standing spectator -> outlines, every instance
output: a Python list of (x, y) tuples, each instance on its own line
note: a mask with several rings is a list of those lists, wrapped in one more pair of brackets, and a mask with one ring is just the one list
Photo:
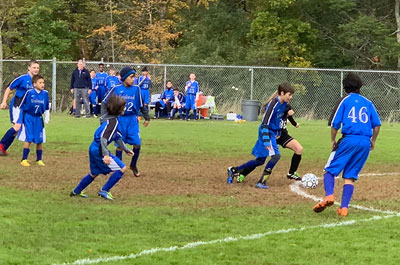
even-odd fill
[(118, 77), (116, 75), (114, 68), (110, 68), (109, 73), (109, 74), (106, 78), (106, 93), (108, 93), (114, 86), (118, 85), (120, 81)]
[(190, 80), (186, 82), (185, 88), (186, 94), (187, 92), (186, 103), (186, 120), (189, 120), (189, 115), (191, 108), (193, 111), (194, 119), (197, 120), (196, 101), (196, 100), (198, 96), (199, 89), (199, 85), (197, 81), (195, 81), (196, 76), (193, 72), (189, 75)]
[(108, 76), (106, 72), (104, 72), (104, 65), (105, 64), (101, 63), (99, 65), (99, 72), (97, 72), (95, 78), (96, 78), (98, 87), (97, 94), (99, 106), (98, 107), (98, 113), (100, 113), (101, 102), (102, 102), (106, 93), (106, 80), (107, 76)]
[(147, 109), (150, 102), (150, 91), (149, 91), (152, 85), (151, 78), (148, 72), (148, 70), (146, 66), (142, 69), (142, 74), (139, 78), (138, 80), (138, 84), (141, 90), (141, 92), (142, 98), (144, 102), (144, 105)]
[(74, 99), (76, 106), (76, 110), (75, 117), (80, 119), (80, 110), (81, 106), (80, 102), (81, 98), (83, 99), (86, 117), (89, 118), (90, 116), (89, 100), (88, 96), (91, 92), (92, 84), (89, 71), (85, 67), (84, 69), (84, 64), (82, 60), (78, 60), (77, 67), (72, 73), (71, 82), (71, 91), (74, 95)]
[(4, 110), (7, 106), (7, 100), (11, 90), (16, 90), (15, 95), (12, 99), (10, 103), (10, 119), (13, 126), (7, 131), (3, 137), (0, 142), (0, 156), (8, 154), (7, 150), (14, 140), (17, 134), (21, 127), (22, 122), (19, 122), (19, 117), (21, 113), (19, 106), (26, 91), (33, 88), (32, 81), (32, 77), (38, 74), (40, 69), (39, 63), (35, 60), (30, 60), (28, 67), (28, 73), (20, 76), (13, 80), (9, 85), (5, 91), (2, 102), (0, 108)]
[(97, 104), (98, 106), (97, 91), (98, 87), (97, 83), (97, 79), (95, 77), (96, 73), (94, 69), (92, 69), (90, 70), (90, 74), (92, 85), (92, 91), (89, 97), (92, 109), (93, 116), (96, 118), (97, 118), (98, 113)]

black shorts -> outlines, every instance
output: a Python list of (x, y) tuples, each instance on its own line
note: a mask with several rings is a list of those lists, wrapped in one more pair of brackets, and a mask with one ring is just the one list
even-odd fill
[(277, 139), (277, 144), (281, 145), (284, 149), (288, 143), (294, 139), (294, 138), (290, 136), (287, 132), (282, 131), (282, 132), (281, 136)]

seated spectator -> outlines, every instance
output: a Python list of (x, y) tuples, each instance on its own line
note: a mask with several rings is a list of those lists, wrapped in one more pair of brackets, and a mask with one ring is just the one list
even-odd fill
[(178, 90), (180, 89), (174, 88), (173, 90), (174, 96), (174, 100), (172, 103), (172, 119), (174, 119), (177, 111), (179, 112), (179, 118), (182, 119), (183, 119), (183, 115), (182, 111), (184, 110), (185, 102), (185, 97), (183, 93)]
[(167, 116), (169, 120), (170, 118), (171, 120), (171, 109), (172, 103), (174, 100), (174, 95), (173, 90), (172, 81), (168, 80), (166, 86), (166, 88), (162, 94), (160, 98), (160, 101), (157, 102), (155, 106), (155, 117), (153, 118), (157, 119), (163, 116)]

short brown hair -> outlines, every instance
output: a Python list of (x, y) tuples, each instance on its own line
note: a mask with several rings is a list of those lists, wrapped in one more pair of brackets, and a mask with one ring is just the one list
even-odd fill
[(40, 75), (34, 75), (32, 78), (32, 83), (35, 83), (39, 81), (37, 80), (43, 79), (44, 81), (44, 77)]
[(281, 95), (281, 92), (284, 92), (284, 94), (289, 93), (293, 94), (295, 91), (294, 87), (289, 83), (287, 82), (283, 82), (285, 83), (281, 83), (278, 87), (278, 95)]
[(116, 116), (121, 115), (125, 107), (126, 101), (124, 98), (118, 96), (112, 95), (108, 98), (107, 103), (107, 105), (106, 106), (108, 114)]

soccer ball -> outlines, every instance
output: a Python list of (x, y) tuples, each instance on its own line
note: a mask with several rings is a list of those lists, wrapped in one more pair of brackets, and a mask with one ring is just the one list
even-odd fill
[(318, 183), (318, 177), (315, 175), (311, 173), (308, 173), (304, 175), (301, 180), (302, 186), (305, 188), (309, 188), (309, 189), (317, 187)]

